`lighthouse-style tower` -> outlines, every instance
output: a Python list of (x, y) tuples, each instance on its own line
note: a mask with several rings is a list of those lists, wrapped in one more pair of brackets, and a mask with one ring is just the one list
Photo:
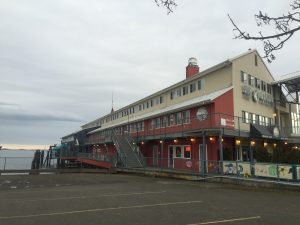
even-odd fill
[(199, 73), (199, 67), (197, 63), (197, 59), (193, 57), (192, 57), (190, 58), (189, 58), (188, 62), (188, 66), (186, 68), (186, 78), (188, 78), (198, 73)]

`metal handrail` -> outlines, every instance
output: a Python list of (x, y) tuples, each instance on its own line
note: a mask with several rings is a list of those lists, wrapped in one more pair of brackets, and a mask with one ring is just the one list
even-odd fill
[(122, 150), (120, 146), (120, 144), (118, 140), (117, 135), (114, 129), (111, 129), (111, 137), (115, 145), (117, 150), (120, 157), (119, 158), (123, 164), (124, 165), (126, 166), (126, 159), (127, 157), (125, 152), (123, 151)]
[(144, 159), (142, 153), (139, 151), (137, 151), (137, 146), (134, 141), (134, 140), (130, 135), (129, 133), (125, 133), (125, 135), (124, 135), (127, 142), (130, 146), (135, 156), (139, 162), (142, 167), (144, 164)]
[[(148, 136), (158, 135), (162, 137), (165, 137), (170, 134), (175, 133), (181, 133), (182, 135), (187, 132), (192, 131), (199, 129), (222, 129), (233, 130), (238, 133), (245, 132), (249, 132), (250, 123), (254, 123), (254, 121), (249, 119), (248, 120), (241, 118), (243, 117), (234, 116), (222, 113), (212, 113), (206, 115), (204, 119), (202, 120), (197, 117), (182, 118), (176, 122), (176, 120), (170, 121), (166, 124), (167, 123), (160, 123), (154, 127), (151, 125), (144, 125), (143, 130), (137, 129), (127, 131), (129, 137), (133, 137), (136, 138)], [(102, 143), (108, 142), (102, 134), (97, 134), (92, 136), (89, 140), (89, 144)], [(260, 125), (274, 125), (274, 120), (272, 124), (260, 122)], [(292, 131), (292, 129), (282, 128), (283, 131)], [(290, 136), (285, 132), (280, 133), (284, 136)], [(123, 129), (126, 125), (130, 127), (129, 124), (123, 124)], [(293, 128), (300, 131), (300, 127), (298, 128)], [(257, 120), (255, 124), (258, 124)], [(115, 132), (113, 127), (114, 134)]]

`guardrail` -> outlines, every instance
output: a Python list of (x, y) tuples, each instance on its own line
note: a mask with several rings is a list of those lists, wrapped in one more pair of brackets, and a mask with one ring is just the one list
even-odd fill
[(77, 158), (83, 158), (87, 159), (100, 161), (109, 162), (114, 164), (116, 160), (116, 156), (103, 154), (95, 153), (80, 153), (82, 152), (78, 153)]
[[(33, 168), (34, 158), (35, 157), (0, 157), (0, 170), (4, 171), (11, 170), (29, 170)], [(41, 169), (46, 168), (55, 168), (56, 166), (56, 160), (52, 159), (49, 159), (47, 163), (46, 161), (46, 158), (43, 158), (43, 162), (41, 159), (39, 162), (39, 166), (37, 167), (35, 164), (35, 168), (41, 168)]]
[[(212, 113), (206, 115), (201, 120), (197, 117), (188, 117), (178, 116), (174, 114), (168, 116), (158, 117), (148, 121), (141, 123), (144, 125), (140, 126), (141, 122), (124, 122), (124, 125), (116, 128), (113, 128), (115, 133), (120, 134), (127, 132), (133, 137), (142, 139), (148, 136), (155, 136), (166, 137), (169, 135), (182, 133), (199, 129), (199, 128), (204, 129), (222, 129), (233, 130), (238, 134), (242, 132), (249, 132), (250, 123), (264, 125), (266, 126), (271, 125), (275, 122), (267, 120), (268, 122), (259, 121), (220, 113)], [(89, 136), (86, 144), (93, 144), (111, 142), (111, 129), (109, 128), (102, 132), (95, 133)], [(300, 126), (295, 126), (293, 127), (279, 127), (281, 132), (281, 136), (288, 137), (292, 134), (300, 134)]]
[(212, 160), (202, 161), (190, 159), (174, 158), (173, 159), (167, 158), (162, 158), (144, 157), (144, 165), (145, 169), (150, 168), (154, 168), (160, 170), (182, 171), (184, 172), (208, 176), (234, 176), (238, 178), (249, 178), (247, 177), (278, 180), (291, 181), (300, 181), (300, 165), (279, 164), (269, 163), (254, 163), (238, 161), (218, 161)]

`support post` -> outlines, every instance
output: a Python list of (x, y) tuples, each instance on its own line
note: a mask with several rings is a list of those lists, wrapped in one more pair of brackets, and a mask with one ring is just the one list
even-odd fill
[(223, 149), (222, 134), (222, 130), (220, 130), (219, 137), (219, 154), (220, 158), (219, 161), (220, 159), (219, 164), (219, 171), (222, 176), (223, 174)]
[(253, 149), (254, 145), (253, 147), (250, 141), (250, 163), (253, 164)]
[(162, 171), (163, 164), (163, 160), (162, 162), (163, 158), (163, 141), (159, 144), (161, 144), (160, 153), (160, 165)]
[(4, 172), (6, 169), (6, 160), (7, 158), (5, 156), (4, 160), (5, 158), (4, 165)]
[(202, 137), (203, 139), (202, 144), (202, 148), (200, 148), (200, 152), (201, 168), (201, 172), (202, 176), (205, 176), (206, 172), (206, 162), (207, 164), (206, 159), (206, 135), (204, 131), (203, 133), (203, 137)]
[(240, 160), (239, 159), (239, 145), (237, 144), (235, 144), (236, 148), (236, 161)]

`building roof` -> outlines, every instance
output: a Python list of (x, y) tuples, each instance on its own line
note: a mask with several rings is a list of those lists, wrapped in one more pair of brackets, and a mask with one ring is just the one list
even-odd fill
[[(230, 58), (205, 70), (202, 71), (197, 74), (185, 79), (170, 86), (152, 94), (148, 96), (123, 107), (113, 112), (116, 113), (122, 112), (122, 111), (140, 104), (152, 98), (157, 97), (160, 95), (172, 90), (180, 86), (198, 79), (206, 75), (223, 68), (224, 67), (231, 65), (234, 60), (238, 59), (254, 52), (261, 57), (257, 51), (256, 49), (249, 50), (235, 57)], [(111, 115), (111, 113), (107, 113), (107, 114), (96, 119), (90, 122), (85, 124), (81, 127), (94, 123), (106, 117)], [(267, 67), (263, 60), (262, 61), (274, 80), (274, 78)]]
[(88, 130), (96, 129), (100, 127), (98, 125), (97, 127), (85, 128), (75, 131), (69, 134), (62, 137), (60, 138), (62, 139), (70, 137), (75, 135), (79, 133), (80, 132), (85, 131), (90, 132)]
[[(191, 77), (185, 79), (170, 86), (152, 94), (146, 97), (134, 102), (119, 109), (114, 111), (114, 113), (118, 113), (121, 112), (127, 108), (133, 107), (144, 102), (145, 101), (159, 96), (164, 93), (172, 90), (180, 86), (198, 79), (208, 74), (218, 70), (229, 65), (231, 65), (231, 61), (230, 60), (226, 60), (224, 61), (198, 73), (199, 74), (194, 75)], [(107, 116), (111, 115), (111, 113), (108, 113), (92, 121), (81, 126), (82, 127), (97, 121), (100, 119), (104, 118)]]
[(96, 133), (96, 132), (110, 128), (115, 127), (126, 124), (130, 122), (135, 122), (143, 120), (149, 118), (162, 115), (166, 113), (170, 113), (187, 108), (188, 108), (199, 105), (203, 105), (213, 101), (215, 99), (220, 96), (224, 94), (233, 88), (232, 86), (219, 90), (206, 95), (200, 96), (186, 101), (166, 107), (162, 109), (147, 113), (143, 115), (139, 116), (133, 118), (128, 121), (121, 121), (121, 122), (104, 127), (101, 127), (90, 132), (88, 134)]
[(284, 84), (289, 92), (292, 93), (299, 92), (300, 90), (300, 71), (295, 71), (297, 72), (290, 73), (282, 76), (277, 80), (271, 83), (274, 84)]
[[(229, 59), (230, 63), (231, 62), (235, 60), (245, 56), (254, 52), (262, 59), (262, 58), (256, 49), (249, 49), (248, 51), (239, 55)], [(265, 62), (264, 60), (261, 60), (264, 65), (269, 73), (273, 80), (275, 80), (275, 79), (272, 74)]]

